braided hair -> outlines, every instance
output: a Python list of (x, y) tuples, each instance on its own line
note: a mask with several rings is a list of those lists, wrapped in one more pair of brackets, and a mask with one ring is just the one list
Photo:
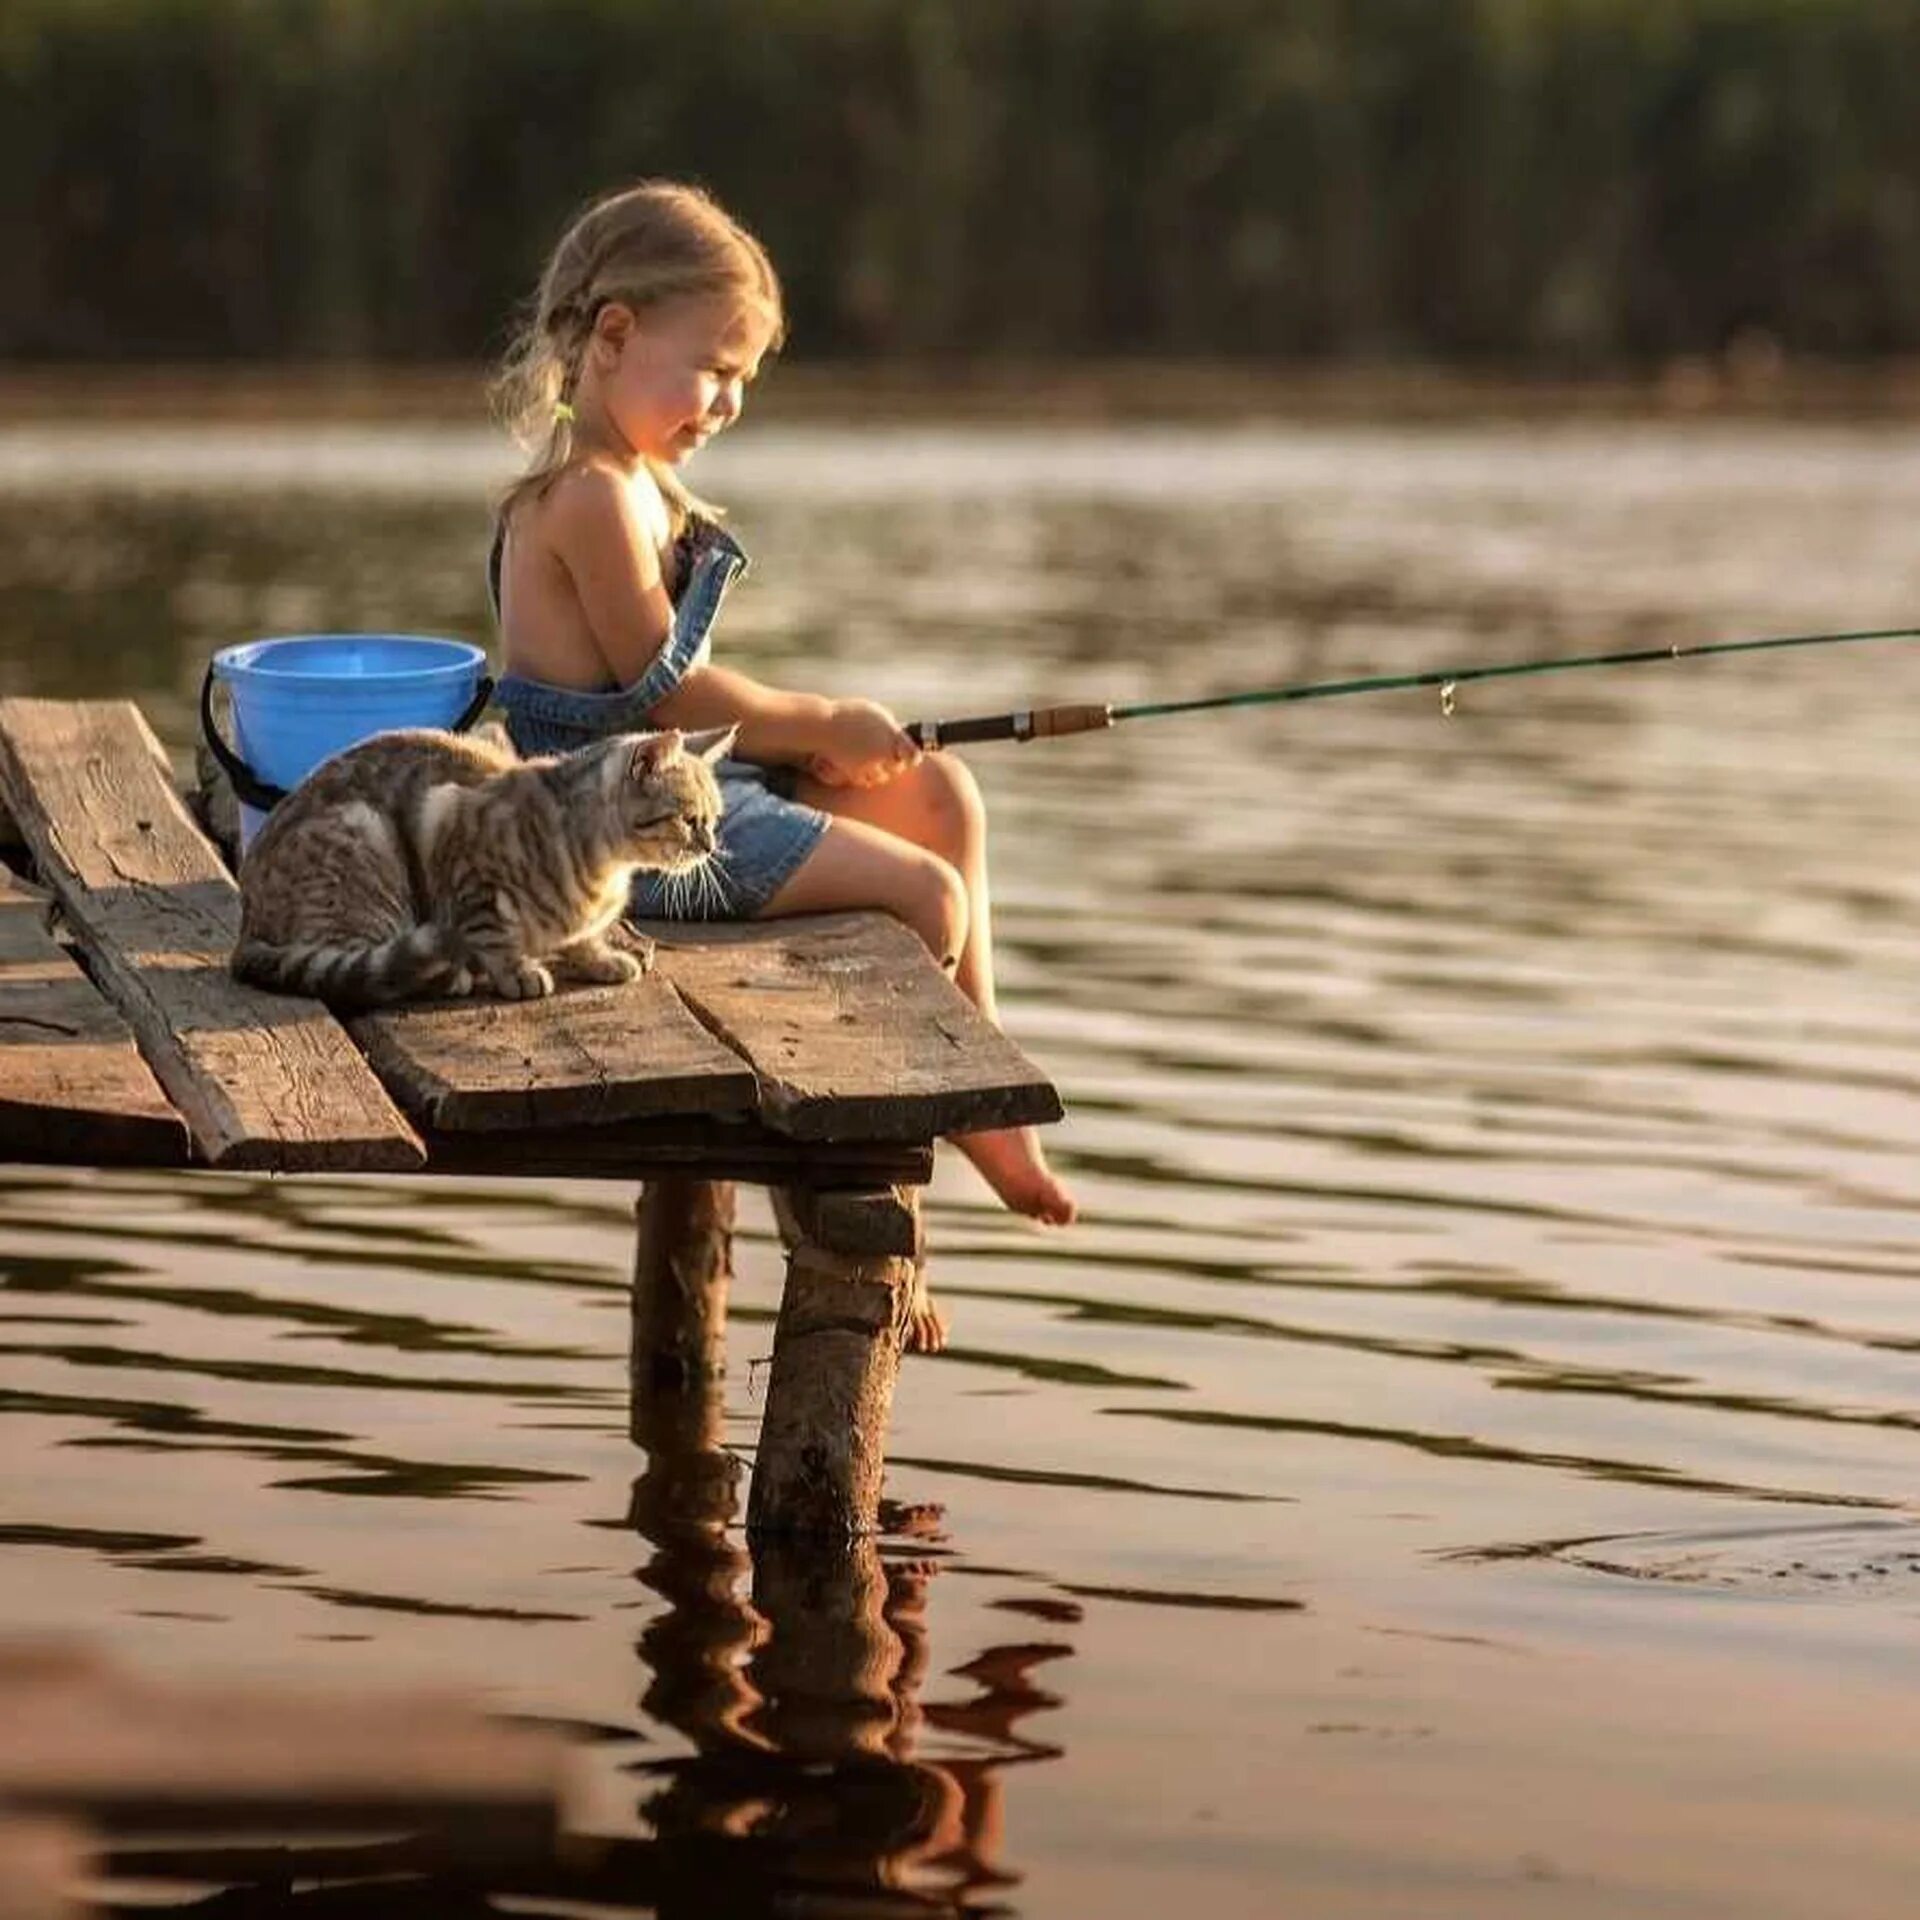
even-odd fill
[[(767, 319), (775, 347), (785, 331), (780, 283), (765, 248), (702, 189), (681, 183), (647, 180), (595, 200), (571, 221), (546, 263), (538, 288), (519, 323), (490, 393), (496, 416), (529, 456), (529, 464), (500, 500), (503, 521), (523, 500), (541, 496), (572, 458), (574, 443), (573, 398), (599, 314), (608, 303), (620, 302), (639, 314), (676, 298), (730, 296)], [(679, 533), (691, 514), (717, 515), (718, 509), (694, 496), (667, 465), (649, 458), (647, 464)]]

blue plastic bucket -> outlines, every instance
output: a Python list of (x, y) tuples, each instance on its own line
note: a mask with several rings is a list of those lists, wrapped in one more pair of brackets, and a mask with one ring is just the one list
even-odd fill
[[(375, 733), (400, 727), (451, 728), (476, 700), (487, 659), (481, 648), (455, 639), (409, 635), (340, 633), (266, 638), (222, 649), (212, 657), (211, 674), (231, 689), (233, 730), (240, 757), (256, 777), (288, 790), (324, 760)], [(241, 802), (242, 847), (264, 825), (265, 812)]]

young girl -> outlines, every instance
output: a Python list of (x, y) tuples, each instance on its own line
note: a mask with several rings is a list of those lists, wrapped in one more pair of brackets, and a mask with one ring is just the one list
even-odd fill
[[(656, 876), (643, 876), (632, 901), (637, 914), (750, 918), (868, 907), (888, 910), (914, 929), (988, 1019), (996, 1018), (984, 810), (967, 767), (947, 754), (922, 755), (883, 706), (777, 690), (709, 660), (709, 635), (725, 589), (746, 564), (741, 548), (678, 479), (680, 463), (740, 416), (746, 389), (784, 332), (780, 286), (764, 249), (702, 191), (651, 181), (599, 200), (559, 240), (497, 389), (504, 416), (535, 458), (503, 502), (491, 563), (506, 666), (496, 696), (522, 752), (562, 751), (613, 729), (739, 725), (735, 754), (721, 769), (725, 808), (713, 884), (697, 899), (670, 896)], [(962, 1135), (956, 1142), (1009, 1208), (1054, 1225), (1072, 1221), (1076, 1202), (1049, 1167), (1031, 1127)]]

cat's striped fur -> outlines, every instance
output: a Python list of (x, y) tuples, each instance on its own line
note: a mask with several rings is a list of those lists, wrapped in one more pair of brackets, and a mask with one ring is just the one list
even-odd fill
[(523, 999), (553, 992), (555, 972), (604, 983), (633, 979), (643, 970), (637, 959), (606, 944), (636, 870), (688, 871), (712, 854), (721, 797), (710, 766), (726, 753), (734, 734), (620, 734), (566, 755), (521, 761), (495, 728), (491, 739), (422, 730), (378, 734), (322, 764), (274, 809), (241, 864), (242, 927), (231, 970), (249, 984), (316, 997), (343, 1010), (480, 990)]

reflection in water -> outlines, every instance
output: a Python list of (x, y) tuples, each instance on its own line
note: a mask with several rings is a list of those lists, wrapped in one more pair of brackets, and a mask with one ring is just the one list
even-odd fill
[(720, 1393), (712, 1387), (637, 1396), (632, 1412), (632, 1438), (647, 1454), (646, 1468), (634, 1481), (627, 1523), (655, 1549), (636, 1576), (667, 1604), (642, 1633), (637, 1645), (649, 1678), (642, 1710), (688, 1736), (701, 1754), (745, 1743), (742, 1720), (755, 1703), (741, 1670), (760, 1636), (760, 1621), (743, 1596), (751, 1572), (747, 1555), (732, 1529), (738, 1513), (744, 1463), (723, 1445)]
[[(722, 1406), (716, 1390), (655, 1394), (635, 1409), (634, 1432), (649, 1461), (634, 1486), (630, 1520), (656, 1550), (638, 1574), (669, 1606), (639, 1640), (649, 1682), (642, 1706), (691, 1741), (692, 1756), (640, 1765), (652, 1788), (641, 1807), (666, 1856), (692, 1847), (702, 1863), (686, 1905), (662, 1898), (661, 1916), (760, 1911), (779, 1902), (780, 1890), (811, 1890), (807, 1911), (837, 1912), (833, 1899), (858, 1900), (858, 1912), (888, 1912), (880, 1894), (910, 1895), (901, 1911), (974, 1910), (977, 1890), (1018, 1883), (1001, 1863), (1003, 1769), (1060, 1752), (1021, 1732), (1020, 1722), (1059, 1703), (1031, 1682), (1030, 1668), (1071, 1651), (1063, 1644), (995, 1646), (962, 1670), (978, 1691), (959, 1702), (924, 1702), (931, 1653), (925, 1608), (938, 1557), (884, 1555), (873, 1538), (846, 1543), (758, 1540), (750, 1556), (737, 1537), (739, 1463), (721, 1443)], [(919, 1751), (926, 1725), (988, 1751), (975, 1757), (929, 1760)], [(930, 1515), (912, 1516), (917, 1532), (931, 1532)]]
[[(476, 1867), (495, 1896), (652, 1912), (662, 1920), (805, 1913), (822, 1917), (1008, 1911), (987, 1897), (1021, 1882), (1003, 1860), (1005, 1771), (1062, 1754), (1023, 1724), (1061, 1704), (1032, 1674), (1072, 1651), (1059, 1637), (995, 1644), (955, 1671), (972, 1689), (952, 1701), (924, 1698), (932, 1660), (926, 1597), (940, 1566), (938, 1551), (883, 1552), (877, 1541), (739, 1543), (739, 1462), (722, 1443), (722, 1398), (711, 1385), (654, 1394), (633, 1410), (633, 1435), (648, 1457), (633, 1485), (627, 1524), (652, 1550), (636, 1577), (667, 1604), (640, 1634), (644, 1716), (685, 1736), (690, 1754), (627, 1763), (624, 1774), (643, 1783), (637, 1815), (651, 1838), (571, 1843), (560, 1861), (448, 1859), (421, 1838), (117, 1846), (108, 1861), (117, 1875), (229, 1884), (227, 1890), (172, 1907), (209, 1916), (456, 1914), (498, 1911), (473, 1888)], [(16, 1528), (0, 1544), (67, 1544), (132, 1556), (192, 1544), (156, 1534), (43, 1542)], [(1032, 1597), (1010, 1605), (1059, 1629), (1081, 1618), (1075, 1602)], [(895, 1531), (937, 1542), (934, 1510), (902, 1512)], [(618, 1728), (550, 1722), (589, 1741), (621, 1738)], [(965, 1752), (936, 1759), (921, 1751), (929, 1729)], [(378, 1596), (352, 1595), (343, 1604), (378, 1607)]]

